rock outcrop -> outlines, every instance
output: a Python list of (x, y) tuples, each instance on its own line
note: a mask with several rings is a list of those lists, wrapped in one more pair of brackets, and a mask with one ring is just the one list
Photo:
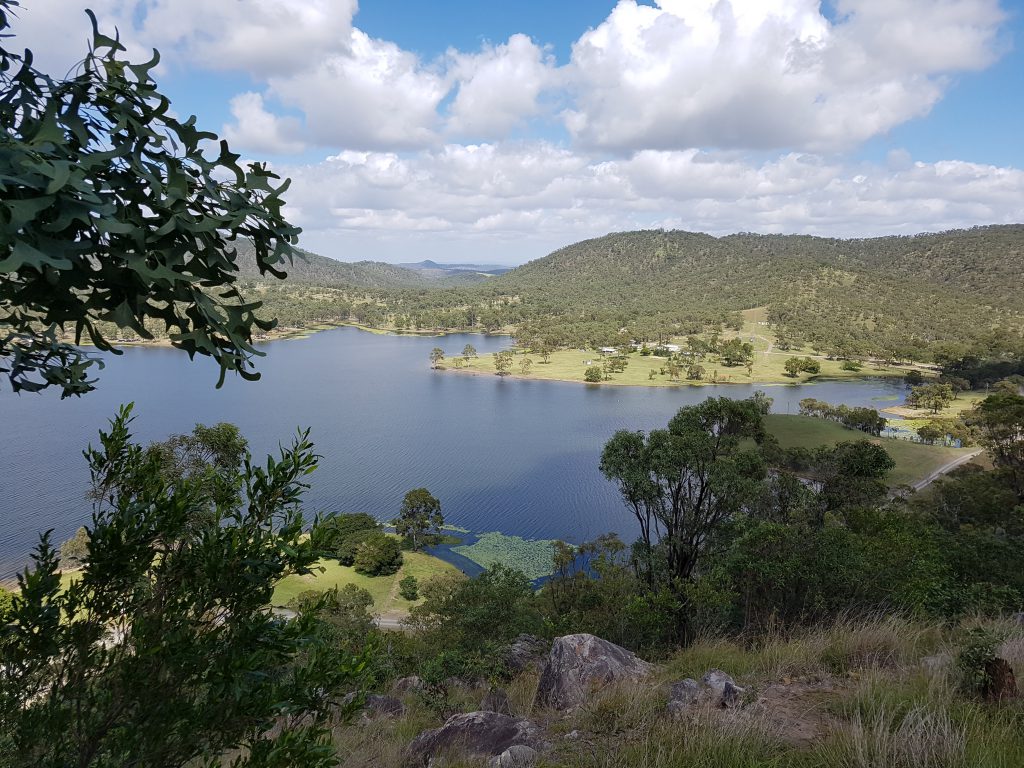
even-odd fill
[(732, 677), (718, 669), (711, 669), (703, 676), (701, 682), (688, 678), (675, 683), (670, 686), (667, 710), (674, 716), (682, 716), (695, 707), (704, 705), (725, 708), (738, 707), (746, 690), (737, 685)]
[[(435, 755), (449, 752), (462, 754), (472, 757), (497, 757), (514, 747), (527, 747), (536, 752), (542, 745), (541, 730), (530, 721), (494, 712), (479, 711), (455, 715), (448, 719), (443, 726), (423, 732), (413, 740), (408, 749), (409, 763), (416, 766), (428, 766)], [(502, 766), (518, 765), (514, 763), (501, 763)]]
[(702, 682), (711, 693), (713, 706), (730, 707), (739, 705), (745, 690), (737, 685), (732, 677), (718, 669), (712, 669), (703, 676)]
[(542, 671), (535, 700), (535, 706), (565, 710), (582, 704), (595, 692), (610, 684), (623, 682), (638, 681), (648, 676), (654, 668), (628, 650), (590, 634), (576, 634), (556, 638)]
[(502, 659), (509, 674), (514, 675), (521, 673), (532, 667), (539, 668), (543, 662), (543, 658), (547, 650), (547, 643), (533, 635), (525, 634), (520, 634), (511, 644), (504, 649)]

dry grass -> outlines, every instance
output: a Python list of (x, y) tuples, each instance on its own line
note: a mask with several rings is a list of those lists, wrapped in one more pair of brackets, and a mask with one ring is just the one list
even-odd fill
[[(955, 655), (960, 629), (915, 623), (899, 617), (876, 616), (860, 620), (844, 619), (822, 628), (790, 633), (777, 632), (757, 641), (705, 639), (678, 653), (645, 683), (610, 686), (570, 713), (531, 710), (538, 678), (533, 672), (523, 674), (506, 687), (515, 715), (529, 717), (544, 727), (551, 745), (540, 768), (1014, 768), (1024, 767), (1024, 702), (994, 706), (969, 698), (958, 687), (956, 667), (927, 671), (920, 666), (920, 658), (940, 652)], [(409, 711), (403, 719), (340, 726), (335, 733), (342, 765), (358, 768), (398, 768), (405, 765), (405, 747), (424, 729), (439, 726), (450, 712), (476, 709), (485, 689), (454, 690), (443, 703), (413, 693), (404, 698)], [(747, 701), (758, 703), (735, 710), (699, 708), (683, 719), (673, 719), (666, 710), (667, 684), (683, 677), (700, 677), (710, 668), (722, 668), (748, 689)], [(1024, 657), (1024, 627), (1007, 621), (998, 625), (1007, 638), (1002, 651), (1019, 669)], [(793, 740), (791, 719), (814, 720), (815, 739)], [(445, 766), (483, 766), (483, 761), (454, 760)]]

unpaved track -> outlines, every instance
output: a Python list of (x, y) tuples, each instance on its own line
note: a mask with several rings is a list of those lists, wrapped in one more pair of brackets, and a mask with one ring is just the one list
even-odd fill
[(913, 484), (914, 491), (919, 491), (926, 487), (940, 477), (948, 473), (954, 469), (970, 461), (982, 453), (983, 449), (978, 449), (955, 459), (944, 465), (923, 479)]

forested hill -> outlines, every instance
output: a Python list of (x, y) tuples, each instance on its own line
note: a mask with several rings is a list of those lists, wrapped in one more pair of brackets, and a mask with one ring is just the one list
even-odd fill
[[(625, 339), (657, 340), (726, 327), (741, 328), (740, 311), (764, 306), (781, 349), (806, 345), (827, 354), (927, 361), (973, 356), (1024, 355), (1024, 224), (913, 236), (844, 240), (805, 236), (739, 234), (718, 238), (703, 234), (662, 230), (617, 233), (573, 244), (499, 276), (470, 272), (446, 276), (436, 268), (411, 269), (375, 262), (344, 263), (311, 254), (289, 270), (289, 280), (261, 291), (267, 309), (285, 325), (353, 318), (364, 325), (403, 330), (508, 330), (530, 345), (539, 340), (550, 346), (619, 344)], [(252, 253), (242, 250), (243, 276), (256, 277)], [(334, 288), (329, 292), (309, 290), (309, 286)]]
[[(376, 289), (433, 287), (467, 285), (487, 279), (485, 275), (463, 270), (450, 272), (437, 269), (416, 269), (375, 261), (343, 262), (300, 249), (294, 264), (284, 267), (290, 283), (337, 287), (350, 287)], [(249, 241), (240, 241), (237, 245), (239, 270), (242, 277), (249, 280), (262, 279), (256, 267), (254, 249)]]
[(945, 345), (1019, 344), (1024, 321), (1024, 293), (1018, 289), (1024, 276), (1024, 225), (1011, 225), (915, 236), (846, 240), (801, 236), (739, 234), (721, 238), (679, 231), (645, 231), (617, 233), (571, 245), (518, 268), (477, 289), (493, 297), (510, 297), (509, 319), (537, 335), (569, 335), (568, 341), (625, 327), (635, 336), (688, 332), (703, 323), (730, 322), (738, 310), (766, 305), (778, 332), (836, 352), (853, 354), (891, 352), (921, 358), (921, 348)]

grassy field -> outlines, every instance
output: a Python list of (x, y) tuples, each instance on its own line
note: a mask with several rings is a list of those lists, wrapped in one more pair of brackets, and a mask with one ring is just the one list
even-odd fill
[(374, 613), (382, 613), (390, 611), (405, 611), (413, 604), (398, 595), (398, 583), (402, 578), (411, 575), (421, 582), (432, 577), (447, 574), (455, 575), (461, 573), (457, 568), (432, 556), (417, 552), (403, 552), (404, 563), (399, 572), (391, 576), (371, 577), (356, 573), (353, 568), (342, 566), (333, 560), (321, 560), (318, 565), (325, 569), (322, 573), (304, 576), (293, 575), (280, 580), (274, 592), (271, 604), (282, 607), (300, 593), (307, 590), (325, 590), (351, 583), (368, 591), (374, 599)]
[(768, 429), (784, 448), (798, 447), (811, 448), (853, 440), (868, 439), (883, 446), (897, 464), (889, 478), (889, 484), (894, 487), (913, 483), (926, 477), (947, 463), (970, 452), (970, 450), (926, 445), (898, 439), (873, 438), (860, 431), (850, 429), (834, 422), (807, 416), (772, 414), (766, 420)]
[[(667, 360), (653, 355), (645, 356), (636, 351), (627, 354), (628, 366), (623, 372), (611, 374), (612, 378), (601, 385), (621, 385), (671, 387), (720, 383), (758, 384), (767, 383), (801, 383), (824, 379), (851, 379), (884, 376), (904, 376), (911, 367), (865, 364), (860, 371), (842, 371), (842, 361), (825, 359), (809, 350), (781, 351), (774, 348), (775, 340), (770, 328), (762, 325), (764, 310), (749, 310), (745, 315), (746, 322), (741, 331), (723, 334), (722, 339), (738, 336), (754, 346), (754, 359), (750, 372), (744, 366), (726, 367), (711, 356), (700, 363), (706, 370), (706, 377), (701, 381), (671, 380), (667, 373), (660, 373)], [(601, 355), (593, 350), (561, 349), (552, 353), (548, 363), (544, 363), (538, 354), (516, 350), (510, 375), (523, 378), (583, 382), (586, 369), (592, 365), (601, 366)], [(784, 362), (792, 356), (812, 356), (821, 364), (821, 373), (814, 376), (803, 374), (794, 378), (785, 373)], [(496, 374), (492, 356), (484, 355), (470, 360), (457, 369), (452, 358), (448, 357), (444, 363), (445, 369), (480, 374)], [(521, 364), (527, 357), (533, 362), (527, 374), (522, 372)], [(448, 355), (457, 356), (460, 350), (447, 349), (442, 341), (439, 345)], [(686, 337), (677, 337), (670, 341), (685, 348)]]
[(935, 414), (928, 410), (895, 405), (880, 408), (883, 413), (901, 417), (907, 427), (916, 427), (937, 419), (955, 418), (961, 416), (964, 412), (972, 409), (990, 394), (982, 391), (960, 392), (950, 405)]

